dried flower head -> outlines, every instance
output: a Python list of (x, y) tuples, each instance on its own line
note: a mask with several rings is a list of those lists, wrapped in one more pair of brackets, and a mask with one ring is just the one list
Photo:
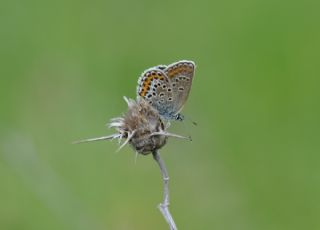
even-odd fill
[(129, 99), (125, 98), (128, 105), (128, 110), (126, 114), (122, 117), (116, 118), (112, 120), (109, 126), (114, 128), (118, 131), (122, 138), (126, 138), (126, 142), (129, 142), (130, 144), (137, 152), (145, 155), (162, 147), (166, 144), (167, 136), (163, 135), (152, 135), (159, 133), (164, 133), (164, 124), (160, 117), (159, 113), (143, 99), (141, 98), (136, 101)]
[(132, 146), (134, 150), (141, 154), (146, 155), (159, 149), (163, 147), (166, 144), (168, 136), (186, 139), (190, 139), (190, 137), (185, 137), (167, 132), (166, 129), (169, 125), (165, 125), (157, 110), (147, 103), (143, 98), (139, 98), (135, 100), (124, 97), (124, 99), (127, 103), (128, 107), (128, 112), (121, 117), (113, 118), (109, 124), (109, 128), (116, 128), (117, 133), (109, 136), (87, 139), (81, 141), (75, 142), (78, 143), (103, 140), (116, 139), (120, 140), (125, 139), (124, 143), (119, 147), (119, 151), (123, 147), (128, 143)]

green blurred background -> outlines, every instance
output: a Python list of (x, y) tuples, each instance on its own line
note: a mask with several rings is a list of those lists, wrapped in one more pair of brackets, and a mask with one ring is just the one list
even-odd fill
[(320, 229), (320, 125), (319, 92), (320, 30), (319, 1), (208, 1), (204, 0), (194, 1), (75, 1), (5, 0), (0, 2), (0, 63), (0, 101), (0, 230), (77, 229), (115, 229), (119, 230), (144, 229), (168, 229), (156, 205), (162, 200), (162, 183), (159, 170), (151, 156), (134, 158), (134, 153), (128, 146), (116, 154), (117, 142), (105, 142), (77, 145), (69, 144), (74, 140), (111, 134), (105, 125), (110, 118), (118, 116), (127, 109), (122, 96), (134, 98), (138, 76), (144, 69), (159, 64), (166, 64), (183, 59), (193, 60), (198, 64), (192, 90), (183, 113), (199, 124), (193, 127), (189, 121), (173, 124), (169, 131), (185, 135), (192, 134), (193, 142), (171, 139), (162, 151), (171, 177), (171, 210), (179, 229), (267, 230)]

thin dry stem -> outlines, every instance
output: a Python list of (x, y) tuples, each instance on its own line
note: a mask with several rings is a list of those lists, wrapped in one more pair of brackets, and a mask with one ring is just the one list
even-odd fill
[(158, 164), (160, 168), (163, 180), (164, 185), (163, 190), (164, 188), (163, 195), (163, 202), (159, 204), (158, 208), (159, 208), (163, 216), (168, 224), (170, 228), (170, 230), (177, 230), (174, 220), (169, 210), (169, 177), (164, 161), (161, 159), (160, 154), (156, 149), (152, 154), (153, 154), (153, 157)]

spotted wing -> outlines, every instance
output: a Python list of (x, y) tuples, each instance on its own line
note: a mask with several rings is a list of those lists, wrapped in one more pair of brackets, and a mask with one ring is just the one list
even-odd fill
[(183, 60), (185, 61), (180, 61), (172, 64), (167, 67), (164, 71), (164, 73), (168, 76), (171, 86), (173, 93), (174, 106), (173, 109), (175, 112), (175, 114), (179, 113), (182, 109), (185, 103), (188, 98), (192, 83), (195, 70), (195, 66), (194, 62)]
[(159, 114), (167, 118), (171, 118), (170, 115), (172, 112), (172, 108), (174, 107), (173, 102), (173, 94), (170, 81), (167, 76), (162, 69), (157, 67), (153, 67), (145, 71), (141, 76), (138, 81), (137, 94), (143, 98), (159, 111)]

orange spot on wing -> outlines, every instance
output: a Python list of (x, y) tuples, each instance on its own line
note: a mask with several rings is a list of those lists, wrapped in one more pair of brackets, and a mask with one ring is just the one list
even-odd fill
[(150, 89), (151, 81), (156, 77), (152, 76), (148, 76), (146, 80), (144, 81), (142, 90), (141, 91), (139, 95), (145, 97), (145, 96), (149, 90)]
[(190, 66), (180, 65), (182, 66), (177, 66), (174, 68), (170, 68), (167, 73), (167, 76), (168, 74), (169, 78), (172, 78), (179, 74), (183, 74), (186, 73), (184, 74), (191, 73), (193, 70), (194, 69)]

